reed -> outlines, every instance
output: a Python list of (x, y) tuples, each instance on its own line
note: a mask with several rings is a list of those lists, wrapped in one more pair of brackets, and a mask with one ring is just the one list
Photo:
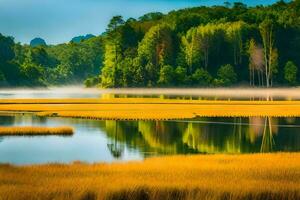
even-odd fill
[(72, 135), (73, 133), (74, 132), (72, 127), (0, 127), (0, 136), (36, 136), (43, 135), (41, 136), (52, 135)]
[(140, 162), (104, 164), (91, 164), (75, 163), (66, 165), (58, 164), (23, 166), (0, 165), (0, 199), (11, 200), (22, 200), (29, 199), (33, 200), (42, 199), (78, 200), (131, 199), (147, 199), (151, 200), (162, 199), (204, 199), (208, 200), (225, 199), (237, 200), (246, 199), (264, 199), (279, 200), (284, 199), (295, 200), (300, 198), (300, 153), (281, 153), (276, 154), (230, 155), (211, 155), (177, 156), (153, 158)]
[(187, 119), (191, 119), (199, 117), (270, 117), (300, 117), (300, 101), (231, 101), (185, 100), (138, 98), (120, 98), (116, 99), (39, 99), (19, 100), (0, 100), (0, 111), (5, 112), (34, 112), (41, 116), (51, 116), (68, 117), (94, 119), (109, 120), (166, 120)]

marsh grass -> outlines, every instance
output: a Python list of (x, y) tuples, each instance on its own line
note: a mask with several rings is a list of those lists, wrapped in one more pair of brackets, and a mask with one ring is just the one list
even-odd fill
[(202, 199), (211, 200), (222, 199), (239, 200), (243, 199), (276, 200), (282, 199), (295, 200), (300, 198), (300, 153), (274, 154), (232, 155), (211, 155), (177, 156), (155, 158), (147, 159), (142, 162), (117, 163), (109, 164), (90, 164), (76, 163), (67, 165), (57, 164), (22, 166), (0, 165), (0, 199), (11, 200), (43, 199), (78, 200), (130, 199), (151, 200), (162, 199), (166, 200), (181, 199)]
[(191, 119), (199, 117), (286, 117), (300, 117), (300, 101), (242, 101), (188, 100), (180, 100), (141, 98), (119, 98), (117, 99), (30, 99), (24, 100), (20, 99), (16, 100), (0, 100), (0, 111), (5, 112), (34, 112), (41, 116), (52, 116), (81, 118), (107, 120), (168, 120)]
[(72, 127), (0, 127), (0, 136), (36, 136), (43, 135), (41, 136), (52, 135), (73, 135), (74, 131)]

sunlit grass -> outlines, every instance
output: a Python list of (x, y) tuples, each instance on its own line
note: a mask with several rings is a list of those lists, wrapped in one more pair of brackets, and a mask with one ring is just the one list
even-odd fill
[(115, 99), (34, 99), (0, 100), (0, 111), (13, 112), (35, 112), (41, 116), (56, 116), (95, 119), (110, 120), (165, 120), (190, 119), (200, 117), (267, 117), (300, 117), (300, 101), (226, 101), (204, 100), (177, 100), (152, 98), (117, 98)]
[(76, 163), (68, 165), (52, 164), (37, 166), (38, 165), (20, 167), (5, 165), (0, 165), (0, 199), (12, 200), (39, 199), (58, 199), (62, 200), (97, 199), (191, 199), (285, 199), (300, 199), (300, 153), (292, 153), (290, 154), (265, 154), (243, 155), (213, 155), (179, 156), (155, 158), (148, 159), (143, 162), (134, 162), (122, 164), (84, 164)]
[(45, 135), (72, 135), (73, 133), (74, 132), (72, 127), (0, 127), (0, 136), (26, 136)]

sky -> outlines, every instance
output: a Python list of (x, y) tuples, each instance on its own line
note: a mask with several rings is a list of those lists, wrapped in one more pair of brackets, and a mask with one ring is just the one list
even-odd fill
[[(215, 5), (223, 5), (226, 0), (0, 0), (0, 33), (9, 36), (13, 36), (16, 42), (29, 43), (32, 38), (40, 37), (46, 40), (47, 44), (56, 44), (70, 41), (73, 37), (81, 35), (90, 34), (98, 35), (105, 31), (107, 25), (112, 16), (117, 15), (121, 15), (126, 19), (130, 17), (138, 18), (146, 13), (157, 11), (167, 13), (172, 10), (177, 9), (204, 5), (208, 6)], [(272, 4), (278, 0), (239, 0), (248, 5)]]

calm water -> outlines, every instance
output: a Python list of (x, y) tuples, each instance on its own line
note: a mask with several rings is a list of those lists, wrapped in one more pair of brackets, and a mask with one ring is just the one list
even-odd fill
[(54, 162), (65, 163), (76, 161), (89, 162), (105, 162), (135, 160), (140, 160), (150, 156), (181, 154), (213, 154), (224, 153), (233, 154), (263, 152), (275, 152), (279, 151), (288, 152), (295, 152), (300, 151), (300, 118), (203, 118), (193, 121), (161, 121), (157, 122), (147, 121), (137, 121), (133, 122), (119, 121), (102, 121), (78, 119), (37, 117), (29, 115), (5, 116), (0, 116), (0, 126), (72, 126), (75, 130), (75, 134), (69, 137), (55, 136), (11, 137), (0, 137), (0, 163), (26, 164), (30, 164)]

